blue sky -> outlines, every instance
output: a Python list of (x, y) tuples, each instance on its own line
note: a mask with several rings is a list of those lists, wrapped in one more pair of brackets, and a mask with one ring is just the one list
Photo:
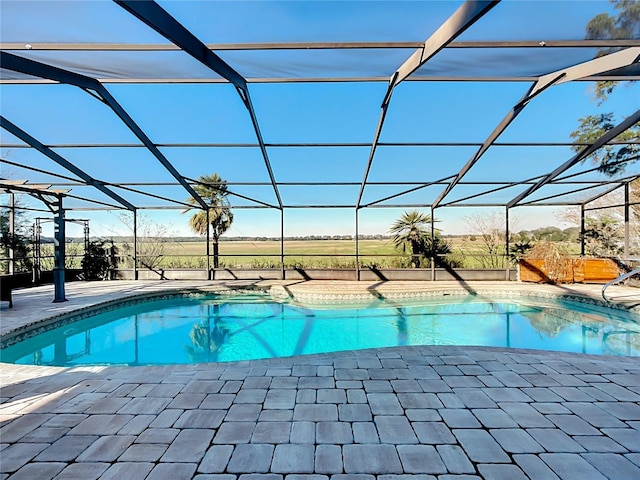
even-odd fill
[[(321, 41), (424, 41), (461, 2), (170, 2), (159, 3), (204, 42)], [(264, 139), (268, 143), (305, 142), (372, 142), (386, 86), (385, 82), (362, 83), (306, 83), (250, 84), (250, 92)], [(380, 141), (385, 142), (482, 142), (531, 85), (524, 82), (405, 82), (395, 89)], [(155, 143), (256, 143), (249, 116), (234, 88), (228, 85), (107, 85), (108, 89)], [(106, 106), (75, 87), (60, 85), (1, 85), (0, 94), (2, 114), (45, 144), (82, 143), (140, 143)], [(2, 42), (112, 42), (167, 43), (112, 2), (32, 2), (2, 1)], [(585, 81), (555, 86), (533, 100), (500, 138), (500, 142), (566, 142), (582, 116), (613, 110), (619, 120), (637, 110), (640, 86), (619, 87), (602, 108), (597, 106)], [(458, 40), (555, 40), (584, 38), (584, 24), (597, 13), (611, 9), (605, 1), (503, 1)], [(364, 51), (219, 52), (220, 56), (245, 76), (312, 75), (390, 75), (414, 50)], [(544, 74), (593, 57), (593, 51), (569, 49), (513, 50), (498, 58), (481, 51), (481, 62), (470, 62), (467, 50), (444, 50), (423, 68), (424, 74), (464, 73), (486, 75)], [(295, 148), (271, 147), (268, 151), (276, 180), (284, 182), (361, 182), (369, 151), (368, 147)], [(474, 153), (475, 147), (379, 147), (371, 169), (369, 181), (404, 181), (420, 183), (454, 175)], [(258, 148), (160, 148), (181, 174), (192, 179), (215, 171), (230, 182), (266, 182), (269, 178)], [(118, 75), (119, 71), (145, 74), (145, 70), (161, 65), (167, 77), (185, 70), (197, 76), (211, 73), (181, 52), (161, 52), (144, 58), (139, 52), (73, 53), (22, 51), (13, 53), (74, 69), (91, 60), (98, 62), (90, 74)], [(57, 152), (104, 181), (169, 182), (173, 179), (150, 153), (140, 148), (73, 149), (57, 148)], [(518, 181), (546, 173), (573, 156), (568, 147), (492, 147), (464, 179), (471, 181)], [(354, 208), (324, 209), (291, 208), (285, 211), (285, 235), (354, 234)], [(279, 187), (285, 205), (354, 205), (360, 187)], [(235, 222), (228, 235), (280, 235), (280, 213), (276, 210), (235, 209)], [(405, 208), (361, 210), (360, 233), (384, 233)], [(2, 147), (2, 158), (69, 176), (65, 170), (34, 151)], [(513, 210), (512, 219), (519, 217), (518, 229), (558, 223), (553, 208), (523, 208)], [(444, 233), (465, 233), (469, 229), (464, 219), (473, 209), (441, 208), (435, 212)], [(90, 218), (94, 234), (126, 233), (111, 213), (78, 211), (68, 216)], [(187, 216), (177, 211), (156, 210), (143, 213), (178, 235), (188, 235)], [(271, 186), (231, 186), (232, 191), (272, 204), (276, 202)], [(398, 202), (430, 204), (444, 188), (438, 185), (398, 198)], [(363, 202), (374, 201), (409, 188), (400, 186), (367, 186)], [(2, 175), (47, 182), (53, 179), (2, 164)], [(180, 187), (147, 190), (186, 200), (186, 192)], [(165, 203), (118, 191), (139, 205), (160, 205)], [(448, 201), (474, 193), (478, 187), (469, 186), (453, 191)], [(500, 203), (518, 194), (516, 189), (486, 198)], [(0, 135), (4, 144), (17, 142), (4, 130)], [(251, 203), (232, 196), (232, 205), (247, 205)], [(90, 194), (89, 188), (74, 188), (74, 192)], [(93, 198), (106, 200), (102, 194), (90, 193)], [(68, 206), (83, 206), (70, 198)]]

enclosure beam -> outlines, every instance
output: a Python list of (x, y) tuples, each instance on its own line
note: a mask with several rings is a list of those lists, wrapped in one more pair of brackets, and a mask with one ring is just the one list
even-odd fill
[(204, 65), (232, 83), (235, 87), (250, 115), (254, 129), (279, 207), (282, 208), (282, 202), (262, 135), (259, 126), (246, 81), (241, 75), (214, 53), (185, 27), (154, 1), (149, 0), (144, 2), (128, 0), (113, 0), (119, 5), (154, 30), (169, 40)]
[[(502, 120), (486, 139), (482, 145), (466, 163), (451, 182), (446, 186), (433, 203), (434, 208), (439, 206), (447, 195), (459, 184), (462, 179), (468, 172), (480, 159), (484, 154), (515, 119), (534, 96), (538, 82), (536, 82)], [(544, 88), (551, 86), (554, 82), (558, 81), (560, 77), (558, 76), (551, 82), (547, 84)], [(543, 89), (538, 87), (537, 92), (540, 93)]]
[[(589, 211), (602, 210), (614, 208), (624, 208), (624, 203), (619, 204), (608, 205), (597, 207), (585, 208), (585, 211)], [(640, 201), (638, 202), (631, 202), (630, 201), (629, 206), (640, 205)]]
[[(584, 187), (571, 190), (560, 193), (547, 196), (533, 200), (529, 202), (520, 203), (519, 206), (527, 206), (534, 205), (540, 202), (557, 198), (594, 189), (604, 187), (600, 184), (596, 184), (588, 187)], [(587, 201), (583, 201), (583, 203), (588, 203), (593, 201), (615, 190), (622, 185), (618, 184), (613, 187), (606, 190), (606, 191), (598, 193), (597, 195)]]
[(432, 57), (449, 44), (495, 6), (501, 1), (499, 0), (490, 1), (478, 0), (467, 0), (464, 4), (459, 7), (425, 42), (422, 46), (411, 55), (398, 69), (392, 79), (391, 89), (395, 87), (423, 65)]
[[(417, 186), (383, 198), (367, 203), (369, 204), (362, 205), (362, 207), (367, 207), (395, 198), (426, 188), (430, 186), (435, 185), (442, 184), (453, 177), (453, 175), (435, 181), (422, 184)], [(377, 184), (377, 182), (368, 182), (367, 185), (372, 185)], [(387, 186), (392, 184), (388, 183)]]
[(120, 204), (130, 210), (135, 209), (135, 206), (111, 190), (79, 168), (43, 144), (8, 120), (4, 116), (0, 115), (0, 126), (14, 135), (69, 171), (90, 185), (94, 187)]
[(0, 52), (0, 64), (6, 69), (56, 81), (67, 84), (77, 86), (93, 96), (92, 91), (114, 112), (168, 171), (203, 208), (208, 208), (204, 201), (177, 171), (171, 163), (161, 152), (104, 86), (95, 79), (69, 71), (4, 52)]
[[(462, 168), (456, 177), (441, 193), (434, 202), (434, 206), (438, 206), (442, 201), (453, 189), (494, 143), (533, 98), (552, 86), (576, 80), (588, 76), (595, 75), (626, 66), (636, 62), (640, 53), (640, 47), (633, 47), (567, 68), (563, 69), (541, 76), (532, 86), (529, 90), (502, 120), (489, 136), (478, 150), (467, 162)], [(508, 207), (513, 207), (516, 203), (510, 203)]]
[[(423, 47), (423, 42), (408, 41), (402, 42), (276, 42), (254, 43), (209, 43), (205, 46), (211, 50), (303, 50), (374, 49), (414, 49)], [(538, 49), (542, 46), (547, 49), (554, 48), (603, 48), (640, 46), (640, 39), (584, 39), (582, 40), (545, 40), (543, 46), (539, 40), (491, 41), (462, 41), (452, 42), (445, 48), (531, 48)], [(29, 43), (27, 47), (24, 42), (0, 42), (0, 50), (63, 51), (175, 51), (181, 49), (174, 44), (118, 43), (64, 43), (42, 42)]]
[[(176, 142), (164, 143), (154, 143), (159, 148), (201, 148), (205, 147), (218, 148), (254, 148), (259, 147), (259, 143), (203, 142)], [(281, 142), (277, 143), (264, 143), (267, 148), (316, 147), (351, 147), (360, 148), (365, 147), (370, 148), (372, 144), (368, 142)], [(402, 147), (480, 147), (483, 143), (473, 142), (378, 142), (377, 146)], [(75, 148), (147, 148), (139, 143), (86, 143), (49, 143), (48, 146), (53, 149), (60, 148), (68, 149)], [(493, 146), (508, 147), (542, 147), (587, 146), (591, 143), (583, 142), (494, 142)], [(629, 139), (609, 142), (613, 145), (640, 145), (640, 140)], [(3, 148), (20, 149), (31, 148), (28, 144), (4, 142)], [(195, 182), (195, 180), (185, 177), (189, 181)], [(280, 186), (286, 182), (277, 182)], [(229, 186), (235, 182), (227, 182)], [(360, 185), (359, 182), (350, 182), (353, 183)], [(368, 182), (368, 184), (375, 184), (375, 182)]]
[[(552, 182), (556, 184), (580, 182), (585, 183), (592, 183), (592, 182), (581, 180), (570, 182), (565, 182), (565, 180), (581, 176), (595, 171), (599, 171), (601, 167), (595, 167), (579, 172), (568, 175), (558, 177)], [(622, 165), (626, 163), (633, 162), (640, 159), (640, 155), (632, 157), (626, 159), (614, 162), (608, 163), (608, 166), (613, 166)], [(612, 183), (618, 180), (600, 180), (601, 183)], [(614, 145), (617, 143), (612, 141), (607, 144), (609, 145)]]
[(240, 89), (246, 90), (246, 80), (236, 71), (214, 53), (187, 29), (154, 1), (146, 1), (114, 0), (116, 3), (148, 26), (211, 69)]
[[(369, 76), (367, 77), (256, 77), (247, 78), (247, 84), (275, 84), (298, 83), (359, 83), (388, 82), (390, 77)], [(403, 81), (408, 82), (485, 82), (489, 83), (504, 82), (536, 82), (539, 77), (527, 76), (423, 76), (414, 74)], [(219, 77), (211, 78), (193, 78), (189, 77), (179, 78), (119, 78), (99, 77), (95, 79), (103, 84), (228, 84), (228, 80)], [(626, 74), (621, 73), (616, 75), (601, 75), (584, 77), (575, 81), (587, 82), (602, 81), (635, 81), (640, 80), (640, 75)], [(4, 78), (0, 80), (0, 85), (23, 85), (52, 84), (57, 82), (47, 79), (35, 79), (31, 78), (17, 79)]]
[[(621, 183), (616, 183), (616, 184), (604, 191), (600, 192), (596, 195), (591, 197), (583, 203), (586, 204), (593, 202), (605, 196), (623, 186), (625, 184)], [(618, 180), (623, 183), (625, 180), (631, 181), (638, 177), (632, 176), (624, 178)], [(584, 189), (588, 190), (589, 188)]]
[(639, 109), (623, 121), (613, 128), (609, 130), (597, 139), (592, 145), (584, 148), (573, 157), (540, 180), (525, 191), (507, 203), (510, 208), (517, 205), (525, 198), (529, 196), (581, 161), (585, 159), (613, 139), (640, 121), (640, 111)]
[(439, 206), (441, 207), (454, 206), (455, 204), (476, 198), (493, 193), (524, 184), (529, 183), (541, 177), (542, 176), (538, 176), (521, 182), (513, 182), (507, 183), (498, 187), (494, 188), (478, 193), (471, 195), (446, 203), (441, 203)]
[(390, 78), (388, 88), (382, 103), (380, 115), (368, 159), (356, 204), (356, 208), (360, 207), (363, 194), (386, 116), (388, 108), (394, 88), (427, 62), (496, 5), (501, 0), (484, 1), (468, 0), (459, 7), (425, 42), (422, 46), (411, 55), (394, 73)]
[[(253, 202), (268, 207), (278, 209), (279, 207), (248, 196), (243, 195), (232, 191), (227, 190), (228, 195), (236, 197)], [(185, 179), (193, 183), (196, 183), (200, 185), (209, 186), (217, 186), (217, 184), (211, 184), (199, 181), (200, 180), (190, 178), (185, 176)], [(261, 182), (261, 185), (270, 185), (270, 183)], [(229, 185), (229, 182), (224, 182), (228, 185)], [(236, 183), (235, 185), (241, 185)]]

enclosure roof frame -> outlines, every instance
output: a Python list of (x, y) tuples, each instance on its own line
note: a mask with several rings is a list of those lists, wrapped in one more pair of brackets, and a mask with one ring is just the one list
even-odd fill
[[(170, 43), (35, 42), (31, 44), (0, 41), (0, 63), (2, 68), (32, 78), (0, 78), (0, 85), (61, 83), (78, 87), (103, 103), (122, 121), (141, 143), (43, 143), (0, 114), (0, 126), (25, 144), (4, 144), (3, 148), (34, 149), (77, 176), (81, 181), (54, 172), (25, 165), (24, 169), (68, 181), (70, 185), (93, 187), (119, 204), (114, 205), (82, 195), (68, 194), (70, 198), (81, 199), (107, 209), (169, 209), (195, 207), (181, 199), (144, 190), (144, 186), (175, 186), (175, 183), (154, 182), (150, 184), (122, 181), (103, 181), (91, 175), (54, 150), (58, 148), (142, 148), (148, 150), (196, 202), (195, 208), (208, 209), (209, 205), (193, 188), (201, 182), (182, 174), (160, 149), (185, 147), (259, 148), (268, 176), (266, 182), (245, 182), (229, 179), (228, 186), (272, 186), (275, 202), (265, 201), (231, 188), (227, 193), (254, 205), (236, 205), (231, 208), (266, 208), (280, 210), (298, 208), (401, 208), (416, 206), (421, 208), (468, 207), (494, 205), (506, 207), (548, 205), (542, 201), (610, 185), (612, 190), (640, 177), (640, 175), (592, 180), (571, 179), (586, 173), (599, 171), (598, 166), (567, 175), (567, 171), (604, 146), (639, 144), (640, 140), (620, 141), (618, 135), (640, 122), (640, 109), (591, 143), (549, 142), (498, 142), (499, 138), (534, 97), (554, 86), (569, 82), (640, 80), (640, 39), (630, 39), (457, 40), (459, 36), (499, 4), (501, 0), (467, 0), (424, 41), (317, 41), (222, 43), (205, 43), (182, 23), (154, 1), (112, 0), (140, 22), (167, 39)], [(372, 142), (265, 142), (250, 94), (250, 83), (377, 82), (388, 82)], [(532, 82), (528, 89), (483, 142), (380, 142), (387, 112), (395, 88), (403, 82)], [(249, 143), (154, 142), (104, 85), (104, 84), (211, 84), (228, 83), (235, 88), (249, 114), (256, 141)], [(339, 50), (369, 50), (416, 49), (390, 76), (288, 76), (276, 77), (242, 75), (214, 51)], [(470, 74), (445, 76), (420, 74), (420, 68), (442, 51), (473, 49), (529, 49), (609, 49), (610, 53), (547, 73), (537, 75), (487, 76)], [(194, 58), (212, 72), (222, 77), (201, 78), (193, 75), (182, 78), (166, 78), (160, 72), (147, 78), (136, 78), (132, 75), (118, 78), (87, 75), (30, 58), (26, 52), (182, 52)], [(361, 182), (338, 180), (334, 182), (277, 181), (268, 148), (362, 147), (369, 150)], [(369, 175), (378, 147), (472, 147), (478, 149), (456, 173), (429, 179), (424, 177), (414, 181), (369, 181)], [(504, 146), (521, 147), (528, 146), (583, 146), (580, 151), (552, 171), (528, 178), (503, 181), (465, 181), (465, 176), (489, 149)], [(280, 188), (291, 186), (326, 186), (360, 187), (354, 203), (329, 205), (293, 204), (282, 200)], [(519, 185), (527, 186), (522, 192), (505, 203), (474, 203), (469, 201)], [(395, 199), (435, 186), (442, 189), (434, 200), (420, 204)], [(116, 192), (117, 188), (175, 205), (137, 205)], [(576, 189), (531, 200), (532, 195), (546, 185), (582, 185)], [(363, 200), (365, 189), (373, 185), (402, 186), (402, 191), (381, 193), (380, 198)], [(482, 185), (484, 190), (446, 202), (447, 198), (457, 186)], [(582, 205), (592, 202), (604, 194), (583, 200)], [(10, 160), (2, 158), (0, 163), (13, 164)]]

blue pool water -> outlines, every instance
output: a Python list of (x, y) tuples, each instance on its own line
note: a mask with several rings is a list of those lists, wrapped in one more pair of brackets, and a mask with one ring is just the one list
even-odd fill
[(632, 356), (640, 356), (640, 314), (564, 301), (540, 305), (540, 300), (489, 302), (470, 297), (403, 305), (379, 301), (365, 307), (311, 309), (291, 304), (274, 302), (270, 297), (242, 296), (231, 298), (211, 296), (198, 299), (180, 297), (158, 301), (149, 301), (103, 313), (56, 328), (2, 349), (0, 356), (2, 362), (58, 366), (111, 364), (132, 365), (173, 364), (246, 360), (403, 345), (469, 345), (540, 349), (561, 351)]

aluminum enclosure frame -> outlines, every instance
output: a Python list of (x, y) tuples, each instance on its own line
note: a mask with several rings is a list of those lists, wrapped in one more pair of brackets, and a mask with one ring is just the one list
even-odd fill
[[(0, 43), (2, 68), (38, 77), (24, 80), (0, 80), (0, 84), (61, 83), (77, 86), (107, 105), (143, 144), (106, 144), (102, 146), (146, 148), (198, 203), (200, 208), (208, 211), (206, 203), (193, 188), (198, 181), (181, 174), (159, 147), (199, 146), (195, 143), (167, 144), (153, 142), (109, 91), (104, 87), (104, 83), (230, 83), (235, 87), (250, 116), (257, 143), (237, 144), (203, 144), (203, 146), (232, 146), (240, 148), (259, 148), (270, 180), (259, 184), (272, 187), (276, 200), (273, 204), (230, 190), (230, 194), (255, 204), (231, 208), (263, 208), (280, 210), (282, 236), (284, 236), (284, 210), (300, 208), (353, 208), (356, 221), (356, 257), (358, 253), (359, 210), (367, 208), (429, 208), (432, 213), (438, 208), (495, 206), (504, 208), (508, 218), (510, 208), (540, 205), (577, 205), (583, 208), (601, 195), (585, 197), (583, 201), (562, 203), (563, 196), (579, 192), (589, 193), (591, 189), (604, 188), (609, 192), (621, 187), (625, 188), (640, 175), (632, 175), (620, 178), (572, 183), (571, 178), (597, 169), (587, 169), (579, 173), (562, 177), (564, 173), (603, 146), (618, 144), (616, 136), (640, 122), (640, 109), (554, 170), (532, 178), (503, 182), (465, 182), (464, 177), (490, 148), (510, 144), (496, 141), (528, 103), (554, 85), (570, 81), (589, 82), (601, 80), (639, 80), (638, 72), (625, 75), (620, 68), (638, 64), (640, 57), (640, 40), (545, 40), (545, 48), (620, 48), (617, 52), (538, 76), (490, 77), (430, 77), (421, 75), (416, 71), (444, 49), (485, 48), (540, 48), (539, 41), (485, 41), (455, 42), (456, 38), (498, 5), (500, 1), (467, 1), (424, 42), (307, 42), (236, 44), (205, 44), (155, 2), (113, 1), (143, 23), (172, 42), (168, 44), (103, 44), (81, 43), (70, 44), (36, 43), (30, 49), (45, 51), (179, 51), (189, 55), (223, 78), (149, 79), (129, 78), (123, 79), (93, 78), (11, 53), (26, 47), (17, 43)], [(375, 133), (370, 143), (288, 143), (276, 144), (265, 142), (249, 92), (250, 83), (317, 82), (335, 82), (388, 81)], [(518, 81), (535, 82), (495, 128), (483, 143), (411, 142), (395, 144), (380, 142), (380, 137), (394, 89), (402, 82), (446, 81)], [(376, 77), (274, 78), (245, 78), (212, 50), (345, 49), (368, 49), (372, 48), (418, 48), (389, 78)], [(436, 179), (419, 179), (415, 182), (406, 182), (407, 189), (363, 203), (364, 188), (371, 185), (395, 185), (402, 186), (403, 182), (369, 182), (368, 177), (378, 146), (433, 145), (473, 146), (479, 148), (459, 172)], [(275, 177), (267, 149), (290, 146), (309, 147), (349, 146), (370, 148), (362, 182), (280, 182)], [(106, 182), (93, 177), (54, 151), (53, 148), (88, 148), (85, 144), (65, 145), (44, 145), (2, 116), (0, 125), (28, 145), (11, 145), (15, 148), (34, 148), (81, 179), (78, 184), (95, 188), (119, 204), (115, 206), (87, 198), (101, 208), (123, 208), (134, 211), (161, 207), (136, 205), (114, 191), (114, 187), (175, 204), (166, 208), (182, 209), (186, 204), (181, 200), (145, 191), (144, 186), (129, 182)], [(352, 204), (286, 204), (280, 196), (279, 186), (306, 186), (339, 185), (360, 186), (357, 197)], [(441, 192), (432, 203), (417, 204), (393, 200), (432, 186), (441, 186)], [(519, 185), (527, 186), (523, 192), (504, 203), (479, 202), (480, 197)], [(458, 185), (484, 185), (486, 190), (448, 202), (444, 201)], [(561, 185), (567, 188), (564, 192), (531, 200), (533, 194), (546, 185)], [(73, 186), (73, 179), (45, 170), (38, 171), (65, 180)], [(229, 186), (250, 184), (229, 179)], [(9, 159), (0, 159), (1, 163), (12, 164)], [(520, 147), (526, 143), (513, 143)]]

